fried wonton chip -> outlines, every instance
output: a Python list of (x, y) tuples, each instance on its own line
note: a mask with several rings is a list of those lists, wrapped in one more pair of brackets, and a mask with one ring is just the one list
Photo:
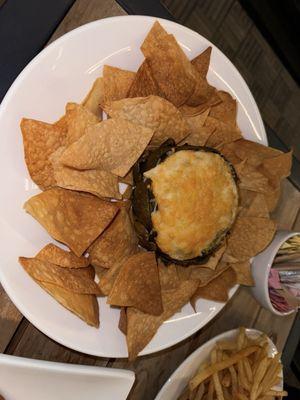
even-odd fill
[(25, 210), (38, 220), (53, 238), (68, 245), (73, 252), (79, 257), (95, 239), (99, 236), (112, 220), (118, 211), (118, 208), (112, 203), (103, 201), (94, 196), (58, 188), (53, 188), (32, 197), (24, 205)]
[(142, 44), (141, 49), (150, 66), (154, 78), (158, 84), (160, 91), (164, 94), (165, 98), (176, 106), (180, 106), (186, 102), (188, 98), (192, 95), (195, 88), (194, 67), (190, 62), (178, 44), (173, 35), (168, 35), (161, 25), (156, 21)]
[(127, 314), (126, 307), (121, 307), (120, 315), (119, 320), (118, 327), (121, 332), (125, 335), (127, 334)]
[(55, 179), (53, 173), (53, 168), (50, 159), (51, 154), (65, 143), (65, 131), (60, 127), (54, 125), (39, 121), (23, 118), (20, 125), (23, 137), (24, 151), (26, 164), (30, 175), (32, 179), (42, 190), (55, 185)]
[(276, 230), (276, 225), (274, 221), (266, 218), (241, 216), (237, 218), (230, 235), (228, 239), (228, 248), (233, 257), (240, 261), (245, 261), (262, 251), (271, 241)]
[(236, 273), (232, 268), (228, 268), (220, 275), (214, 279), (206, 285), (198, 288), (192, 298), (191, 303), (195, 309), (196, 301), (200, 298), (220, 302), (226, 302), (228, 299), (228, 292), (236, 283)]
[(186, 282), (181, 282), (179, 287), (175, 289), (162, 291), (163, 313), (159, 316), (157, 316), (146, 314), (132, 307), (127, 308), (127, 335), (126, 337), (129, 356), (129, 360), (134, 360), (138, 354), (151, 340), (157, 331), (160, 325), (183, 307), (189, 300), (197, 288), (197, 281), (184, 281)]
[(125, 176), (136, 161), (143, 152), (153, 136), (153, 130), (130, 122), (120, 118), (114, 118), (102, 122), (87, 129), (87, 133), (76, 142), (67, 148), (61, 157), (60, 161), (67, 166), (79, 169), (91, 169), (98, 168), (112, 173), (119, 176)]
[(235, 271), (237, 280), (237, 283), (240, 284), (247, 286), (252, 286), (254, 285), (254, 281), (252, 276), (251, 269), (250, 261), (243, 261), (245, 262), (235, 263), (231, 264), (230, 267)]
[(91, 89), (86, 97), (83, 101), (82, 104), (91, 112), (97, 117), (101, 120), (100, 103), (102, 103), (104, 99), (104, 91), (103, 78), (101, 77), (95, 80)]
[(269, 212), (273, 212), (276, 207), (278, 203), (280, 196), (280, 187), (266, 193), (264, 193), (264, 196), (266, 200)]
[(146, 58), (139, 68), (134, 78), (131, 86), (128, 92), (127, 97), (131, 98), (138, 97), (146, 97), (152, 95), (163, 97), (163, 95), (160, 90), (157, 83), (154, 78), (148, 61), (147, 62)]
[(175, 264), (171, 264), (167, 266), (166, 266), (161, 262), (159, 262), (158, 265), (159, 276), (161, 288), (163, 290), (177, 289), (180, 284), (180, 281), (178, 276), (177, 269)]
[(127, 200), (129, 200), (131, 197), (133, 189), (132, 186), (128, 185), (124, 192), (122, 194), (122, 199)]
[(131, 86), (135, 76), (135, 72), (125, 70), (107, 65), (104, 65), (103, 69), (103, 73), (104, 101), (112, 101), (122, 99), (126, 97), (129, 90)]
[(188, 106), (195, 107), (199, 105), (199, 104), (203, 104), (209, 101), (210, 101), (210, 99), (215, 97), (215, 95), (216, 89), (208, 84), (207, 80), (202, 78), (198, 71), (194, 67), (193, 74), (195, 81), (195, 87), (193, 92), (191, 96), (187, 99), (186, 103)]
[(145, 313), (153, 315), (159, 315), (163, 312), (159, 277), (155, 253), (149, 252), (141, 252), (131, 256), (124, 262), (111, 290), (107, 300), (108, 304), (116, 306), (131, 306)]
[(274, 188), (270, 187), (268, 178), (260, 172), (255, 168), (243, 160), (240, 164), (235, 164), (235, 170), (240, 180), (239, 184), (239, 188), (257, 192), (266, 193)]
[(86, 128), (92, 125), (94, 125), (100, 121), (99, 117), (98, 117), (87, 108), (80, 104), (72, 103), (67, 103), (66, 108), (67, 120), (68, 128), (66, 141), (66, 145), (70, 145), (72, 143), (76, 141), (85, 134)]
[(235, 99), (233, 99), (231, 95), (229, 93), (222, 91), (218, 91), (218, 95), (221, 99), (222, 100), (219, 104), (212, 106), (210, 112), (210, 116), (232, 126), (232, 127), (236, 127), (237, 108), (237, 104)]
[(56, 181), (56, 185), (63, 188), (91, 193), (101, 198), (108, 198), (121, 199), (122, 197), (119, 191), (118, 178), (117, 176), (109, 172), (97, 169), (79, 170), (65, 166), (59, 161), (65, 149), (65, 147), (61, 147), (52, 154), (51, 158), (54, 169), (54, 176)]
[(36, 282), (57, 301), (67, 309), (72, 312), (88, 324), (94, 327), (99, 328), (99, 308), (96, 296), (88, 294), (80, 294), (72, 292), (56, 285), (55, 284), (38, 281)]
[(64, 250), (52, 243), (50, 243), (43, 247), (35, 257), (36, 259), (44, 261), (50, 262), (61, 267), (68, 268), (83, 268), (88, 266), (90, 262), (88, 258), (83, 256), (77, 257), (73, 252)]
[(183, 105), (179, 107), (180, 112), (185, 116), (194, 116), (202, 113), (208, 109), (210, 109), (212, 106), (221, 102), (221, 100), (217, 93), (217, 91), (216, 90), (212, 92), (211, 97), (204, 102), (196, 106), (190, 106), (186, 104)]
[(34, 258), (19, 257), (19, 262), (30, 276), (35, 280), (54, 284), (57, 286), (64, 288), (72, 292), (83, 294), (102, 294), (98, 286), (90, 276), (82, 272), (82, 268), (79, 269), (63, 268), (49, 262)]
[(292, 151), (286, 153), (282, 153), (272, 158), (268, 158), (263, 160), (262, 164), (260, 166), (260, 171), (266, 176), (267, 176), (270, 181), (274, 183), (275, 187), (284, 178), (289, 176), (291, 171), (292, 163)]
[(124, 177), (119, 177), (119, 182), (124, 183), (128, 185), (134, 186), (133, 185), (133, 173), (131, 169)]
[(215, 147), (226, 144), (226, 143), (230, 143), (239, 139), (242, 137), (241, 133), (239, 129), (231, 126), (215, 118), (208, 116), (205, 122), (205, 126), (209, 127), (214, 128), (213, 132), (209, 137), (207, 141), (207, 146)]
[(207, 285), (207, 284), (218, 276), (222, 274), (228, 267), (228, 265), (220, 262), (216, 267), (214, 270), (204, 267), (200, 265), (196, 265), (189, 267), (191, 271), (190, 275), (190, 279), (199, 281), (199, 287), (201, 287)]
[(99, 283), (99, 287), (100, 287), (102, 293), (106, 296), (108, 296), (119, 273), (122, 266), (122, 262), (120, 263), (115, 263), (111, 268), (107, 269), (105, 273), (101, 276)]
[(209, 68), (211, 54), (212, 48), (210, 45), (208, 48), (201, 53), (191, 61), (194, 66), (200, 74), (203, 79), (205, 79)]
[(150, 145), (158, 146), (161, 144), (171, 136), (175, 140), (176, 144), (189, 134), (189, 127), (185, 119), (175, 106), (167, 100), (157, 96), (149, 96), (147, 97), (130, 98), (106, 103), (103, 107), (104, 111), (113, 118), (121, 118), (129, 121), (135, 124), (144, 126), (154, 131), (154, 134), (150, 142)]
[(186, 117), (189, 126), (189, 130), (190, 134), (183, 140), (183, 143), (187, 143), (191, 145), (202, 146), (204, 146), (214, 130), (214, 128), (212, 127), (208, 127), (204, 126), (205, 121), (209, 113), (209, 109), (204, 112), (200, 114), (194, 116)]
[(100, 266), (104, 268), (110, 268), (117, 263), (121, 263), (129, 256), (137, 252), (137, 239), (136, 234), (127, 211), (123, 206), (118, 214), (110, 225), (88, 249), (91, 264), (95, 266)]
[(263, 194), (257, 193), (256, 194), (249, 206), (247, 208), (243, 208), (239, 214), (240, 216), (255, 217), (269, 218), (269, 212), (267, 202)]

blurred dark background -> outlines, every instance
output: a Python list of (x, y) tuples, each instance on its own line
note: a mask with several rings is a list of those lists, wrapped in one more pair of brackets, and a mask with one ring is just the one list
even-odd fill
[[(259, 107), (265, 124), (270, 145), (285, 151), (291, 148), (294, 150), (293, 170), (291, 181), (300, 189), (300, 94), (299, 88), (300, 76), (300, 51), (299, 47), (300, 29), (300, 0), (122, 0), (116, 0), (129, 14), (150, 15), (173, 20), (193, 29), (211, 41), (223, 51), (239, 70), (249, 86)], [(45, 45), (70, 8), (76, 0), (0, 0), (0, 102), (16, 77), (26, 65)], [(296, 389), (290, 389), (290, 398), (299, 399), (300, 353), (299, 343), (300, 321), (297, 317), (283, 356), (286, 372), (286, 383)]]

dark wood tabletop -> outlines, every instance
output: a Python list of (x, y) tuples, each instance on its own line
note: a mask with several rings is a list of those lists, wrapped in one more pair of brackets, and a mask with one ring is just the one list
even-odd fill
[[(172, 347), (161, 352), (139, 358), (133, 363), (123, 359), (101, 358), (82, 354), (60, 345), (48, 338), (27, 321), (16, 308), (0, 285), (0, 352), (28, 358), (70, 363), (129, 369), (134, 371), (136, 375), (136, 380), (133, 388), (128, 398), (131, 400), (135, 399), (152, 400), (168, 378), (184, 359), (198, 347), (212, 337), (222, 332), (239, 326), (252, 327), (264, 331), (273, 339), (279, 351), (283, 349), (295, 317), (295, 314), (285, 317), (277, 317), (261, 307), (253, 298), (249, 289), (242, 287), (226, 305), (222, 311), (214, 319), (198, 332), (184, 341)], [(106, 17), (127, 14), (114, 0), (77, 0), (67, 14), (53, 35), (50, 41), (54, 40), (70, 30), (88, 22)], [(278, 229), (300, 230), (300, 193), (289, 180), (284, 180), (281, 198), (273, 216), (278, 221)]]

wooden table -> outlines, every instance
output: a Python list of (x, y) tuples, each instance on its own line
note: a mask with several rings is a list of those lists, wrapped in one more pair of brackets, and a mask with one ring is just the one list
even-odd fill
[[(151, 355), (143, 357), (132, 363), (122, 359), (111, 359), (101, 358), (85, 355), (68, 349), (56, 343), (41, 333), (22, 316), (12, 303), (0, 285), (0, 351), (7, 354), (37, 359), (80, 364), (104, 366), (115, 368), (124, 368), (133, 370), (136, 375), (136, 382), (129, 396), (130, 400), (136, 399), (152, 400), (171, 374), (187, 356), (208, 339), (224, 331), (241, 326), (252, 327), (264, 331), (271, 336), (280, 351), (283, 349), (295, 316), (293, 315), (284, 318), (275, 316), (258, 305), (247, 288), (240, 288), (236, 294), (217, 317), (202, 329), (191, 337), (167, 350)], [(50, 42), (68, 31), (88, 22), (106, 17), (125, 14), (124, 10), (113, 0), (77, 0), (51, 38)], [(283, 182), (282, 195), (278, 206), (274, 213), (274, 217), (278, 222), (278, 229), (285, 229), (300, 230), (300, 194), (288, 180)]]

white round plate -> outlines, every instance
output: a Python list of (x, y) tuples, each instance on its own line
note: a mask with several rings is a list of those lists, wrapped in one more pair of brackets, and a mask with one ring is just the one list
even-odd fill
[[(1, 186), (0, 209), (0, 243), (1, 255), (0, 276), (2, 285), (14, 303), (27, 319), (45, 334), (63, 345), (82, 352), (98, 356), (111, 357), (127, 357), (125, 338), (117, 328), (119, 312), (106, 305), (104, 299), (100, 299), (100, 330), (90, 327), (62, 307), (39, 287), (23, 270), (18, 263), (18, 256), (33, 256), (51, 239), (45, 230), (29, 215), (21, 207), (27, 199), (39, 191), (29, 177), (23, 157), (23, 147), (19, 124), (22, 117), (32, 118), (53, 123), (64, 113), (65, 104), (69, 101), (81, 102), (95, 79), (101, 75), (103, 65), (107, 64), (135, 71), (144, 59), (139, 47), (156, 19), (151, 17), (137, 16), (126, 16), (100, 20), (83, 26), (65, 35), (44, 49), (22, 72), (11, 87), (1, 105), (0, 112), (0, 168)], [(246, 138), (266, 144), (267, 140), (262, 120), (255, 102), (245, 82), (231, 62), (211, 43), (196, 33), (178, 24), (164, 20), (159, 20), (166, 30), (174, 35), (188, 56), (192, 58), (209, 46), (213, 46), (212, 57), (208, 77), (209, 82), (218, 88), (228, 91), (238, 100), (238, 123)], [(166, 348), (184, 339), (202, 327), (223, 308), (223, 304), (202, 300), (197, 306), (196, 314), (188, 304), (170, 320), (165, 322), (153, 339), (141, 354), (149, 354)]]
[[(230, 340), (238, 337), (238, 329), (234, 329), (223, 333), (213, 338), (204, 344), (191, 354), (174, 372), (164, 385), (154, 400), (176, 400), (184, 390), (187, 384), (196, 373), (200, 365), (201, 364), (209, 359), (209, 355), (217, 341), (224, 340)], [(269, 338), (269, 356), (273, 356), (278, 352), (273, 342)], [(246, 332), (249, 337), (254, 338), (258, 337), (261, 332), (253, 329), (246, 329)], [(277, 390), (282, 390), (283, 385), (283, 381), (278, 385), (276, 386)]]

